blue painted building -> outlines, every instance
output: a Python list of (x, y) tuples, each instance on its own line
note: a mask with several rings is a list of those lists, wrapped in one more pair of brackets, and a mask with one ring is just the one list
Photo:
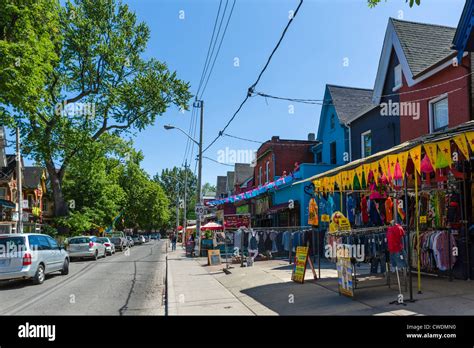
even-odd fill
[(346, 164), (351, 161), (351, 153), (350, 130), (348, 125), (352, 118), (361, 110), (371, 104), (372, 90), (367, 89), (339, 86), (327, 84), (325, 89), (324, 102), (321, 111), (318, 129), (317, 139), (320, 143), (312, 148), (315, 158), (315, 163), (321, 165), (325, 165), (331, 168)]
[(474, 0), (466, 0), (466, 2), (459, 22), (457, 28), (453, 41), (453, 48), (458, 51), (458, 61), (461, 62), (464, 52), (474, 52)]

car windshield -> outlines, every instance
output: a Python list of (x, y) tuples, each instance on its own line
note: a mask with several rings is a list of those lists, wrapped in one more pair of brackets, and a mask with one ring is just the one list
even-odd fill
[(89, 238), (85, 237), (81, 237), (77, 238), (73, 238), (69, 240), (69, 244), (85, 244), (90, 242)]
[(114, 237), (110, 239), (112, 241), (110, 242), (117, 243), (115, 242), (120, 242), (120, 238), (116, 237)]
[(104, 243), (109, 242), (108, 238), (97, 238), (97, 242), (102, 243)]

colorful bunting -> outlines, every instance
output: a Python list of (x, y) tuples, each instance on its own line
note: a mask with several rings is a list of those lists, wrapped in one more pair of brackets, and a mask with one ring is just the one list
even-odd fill
[(421, 145), (419, 145), (409, 150), (410, 157), (412, 160), (414, 164), (414, 166), (417, 172), (420, 173), (421, 154)]
[(440, 151), (443, 155), (448, 164), (448, 166), (451, 166), (452, 164), (452, 157), (450, 141), (451, 140), (447, 139), (436, 143), (439, 148)]
[(469, 159), (469, 149), (467, 143), (466, 138), (464, 134), (460, 134), (456, 136), (453, 139), (459, 149), (462, 153), (465, 158), (468, 159)]
[(424, 143), (423, 146), (425, 150), (426, 154), (427, 154), (433, 168), (435, 167), (435, 165), (437, 158), (437, 147), (436, 143)]

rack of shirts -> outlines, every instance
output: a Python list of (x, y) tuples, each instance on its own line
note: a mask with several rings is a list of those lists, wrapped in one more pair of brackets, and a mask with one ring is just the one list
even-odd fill
[[(431, 273), (439, 271), (447, 271), (452, 270), (457, 259), (455, 254), (451, 252), (458, 245), (454, 236), (449, 230), (434, 230), (434, 231), (420, 232), (420, 262), (422, 270)], [(412, 250), (412, 267), (416, 268), (418, 261), (418, 250), (417, 237), (415, 232), (409, 234), (410, 236), (412, 245), (414, 246)]]

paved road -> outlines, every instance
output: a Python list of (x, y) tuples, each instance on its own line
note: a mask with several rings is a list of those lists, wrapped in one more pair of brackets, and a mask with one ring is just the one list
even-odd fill
[(50, 274), (42, 285), (33, 285), (28, 281), (18, 281), (0, 282), (0, 315), (164, 315), (164, 300), (166, 263), (166, 241), (152, 241), (149, 243), (131, 248), (130, 253), (118, 252), (114, 255), (97, 261), (75, 261), (71, 263), (69, 275), (65, 276)]

